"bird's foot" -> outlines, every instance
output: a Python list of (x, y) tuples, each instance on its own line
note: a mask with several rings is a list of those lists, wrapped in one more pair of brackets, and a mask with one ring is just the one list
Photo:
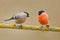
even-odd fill
[(46, 26), (49, 30), (49, 25), (47, 25)]
[(39, 28), (43, 31), (44, 31), (43, 28), (43, 26), (42, 26)]
[(49, 28), (49, 25), (46, 25), (47, 28)]
[(22, 29), (22, 24), (15, 24), (16, 28), (18, 28)]

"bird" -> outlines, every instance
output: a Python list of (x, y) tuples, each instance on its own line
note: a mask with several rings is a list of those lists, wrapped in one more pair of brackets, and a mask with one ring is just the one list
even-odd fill
[(22, 29), (22, 25), (26, 20), (29, 16), (29, 13), (27, 12), (22, 12), (18, 13), (10, 18), (3, 21), (8, 21), (13, 20), (15, 22), (15, 26), (21, 27)]
[(42, 29), (44, 26), (42, 25), (46, 25), (47, 28), (49, 28), (50, 19), (48, 15), (45, 10), (41, 10), (39, 12), (38, 10), (38, 15), (37, 19), (38, 17), (38, 22), (43, 26), (39, 27)]

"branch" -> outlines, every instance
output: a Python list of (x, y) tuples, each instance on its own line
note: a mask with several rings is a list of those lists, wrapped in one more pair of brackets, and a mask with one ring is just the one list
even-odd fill
[(45, 31), (51, 31), (60, 32), (60, 27), (51, 27), (47, 28), (46, 26), (41, 29), (40, 26), (35, 26), (27, 25), (23, 25), (22, 28), (18, 27), (13, 24), (0, 24), (0, 28), (6, 28), (17, 29), (21, 29), (30, 30), (34, 30)]

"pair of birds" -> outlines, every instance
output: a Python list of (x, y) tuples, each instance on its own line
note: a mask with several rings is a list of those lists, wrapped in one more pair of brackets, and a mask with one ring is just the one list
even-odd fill
[[(24, 23), (27, 18), (28, 16), (29, 18), (29, 13), (27, 12), (21, 12), (17, 14), (6, 20), (4, 21), (14, 20), (14, 21), (17, 25), (18, 27), (18, 24), (21, 28), (22, 24), (23, 23)], [(39, 12), (38, 10), (38, 14), (37, 18), (39, 19), (37, 19), (40, 24), (42, 25), (41, 27), (42, 29), (43, 25), (46, 25), (48, 27), (50, 26), (48, 25), (50, 21), (48, 15), (44, 10), (40, 10)]]

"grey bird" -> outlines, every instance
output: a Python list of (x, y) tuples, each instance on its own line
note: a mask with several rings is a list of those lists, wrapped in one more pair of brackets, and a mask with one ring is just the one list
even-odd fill
[(8, 19), (7, 19), (3, 21), (7, 21), (14, 20), (14, 21), (16, 24), (14, 25), (18, 26), (22, 26), (22, 22), (23, 24), (27, 18), (28, 16), (29, 18), (29, 13), (27, 12), (21, 12), (17, 14)]

